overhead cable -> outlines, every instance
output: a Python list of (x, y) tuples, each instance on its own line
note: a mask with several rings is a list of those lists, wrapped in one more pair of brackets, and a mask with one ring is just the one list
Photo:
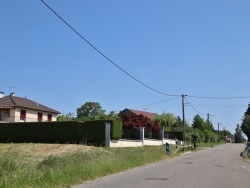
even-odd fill
[(149, 106), (161, 103), (173, 100), (177, 98), (179, 98), (179, 96), (166, 100), (163, 100), (161, 101), (148, 104), (135, 107), (132, 108), (137, 108)]
[(180, 96), (178, 95), (170, 95), (155, 89), (149, 86), (136, 78), (123, 69), (108, 57), (98, 49), (91, 43), (78, 32), (68, 23), (58, 14), (47, 4), (42, 0), (41, 0), (44, 5), (48, 8), (62, 21), (72, 30), (83, 40), (89, 45), (102, 56), (111, 63), (124, 73), (133, 79), (137, 82), (151, 90), (160, 94), (168, 96)]
[(186, 98), (187, 97), (184, 97), (185, 101), (197, 112), (200, 114), (206, 116), (204, 115), (208, 115), (206, 114), (202, 113), (197, 110)]

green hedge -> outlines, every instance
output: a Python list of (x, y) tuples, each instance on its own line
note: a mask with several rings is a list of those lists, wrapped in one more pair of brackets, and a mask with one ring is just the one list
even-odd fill
[(83, 140), (85, 143), (97, 146), (104, 146), (105, 144), (105, 122), (110, 122), (111, 126), (111, 139), (116, 140), (120, 139), (122, 136), (122, 122), (118, 120), (89, 120), (91, 121), (86, 121), (84, 122), (83, 133)]
[(83, 125), (75, 121), (68, 121), (66, 122), (39, 122), (17, 123), (1, 123), (0, 126), (0, 142), (11, 142), (20, 143), (24, 142), (45, 143), (77, 143), (81, 141), (82, 129)]
[(118, 120), (92, 120), (94, 121), (79, 122), (75, 121), (57, 122), (39, 122), (17, 123), (0, 123), (0, 142), (4, 143), (8, 142), (21, 143), (25, 142), (42, 143), (79, 143), (84, 142), (88, 144), (93, 144), (97, 146), (105, 145), (105, 122), (110, 122), (111, 126), (111, 139), (120, 139), (122, 135), (122, 122)]
[(111, 139), (116, 140), (121, 139), (122, 135), (122, 121), (118, 120), (112, 120), (110, 121), (111, 125)]

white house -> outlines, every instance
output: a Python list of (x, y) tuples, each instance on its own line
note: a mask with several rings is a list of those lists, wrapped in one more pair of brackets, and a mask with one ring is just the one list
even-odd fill
[(15, 96), (13, 92), (9, 96), (4, 96), (4, 92), (0, 92), (0, 122), (29, 122), (50, 121), (56, 121), (56, 118), (59, 113), (60, 115), (60, 112), (48, 107), (41, 104), (28, 99)]

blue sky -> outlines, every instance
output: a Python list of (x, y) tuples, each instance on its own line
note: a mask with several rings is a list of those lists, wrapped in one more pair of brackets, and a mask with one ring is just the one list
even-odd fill
[[(166, 0), (150, 1), (146, 0), (106, 1), (80, 0), (44, 0), (50, 6), (83, 36), (116, 64), (142, 82), (151, 87), (166, 94), (175, 95), (185, 94), (190, 104), (185, 105), (186, 118), (191, 125), (194, 114), (199, 112), (204, 119), (209, 112), (216, 129), (218, 122), (222, 123), (221, 128), (224, 127), (233, 133), (237, 123), (241, 123), (242, 116), (247, 108), (250, 98), (222, 99), (194, 98), (189, 96), (210, 97), (250, 97), (249, 77), (250, 59), (250, 0), (232, 0), (210, 1), (187, 0), (173, 1)], [(177, 97), (162, 95), (147, 88), (129, 77), (101, 56), (62, 22), (39, 0), (10, 0), (8, 1), (1, 1), (0, 16), (1, 25), (0, 30), (0, 90), (8, 94), (12, 91), (18, 96), (31, 99), (65, 113), (71, 112), (76, 113), (76, 108), (89, 101), (98, 102), (108, 112), (112, 110), (118, 111), (128, 108), (160, 113), (167, 112), (182, 116), (181, 97)], [(164, 101), (153, 105), (148, 105), (159, 101)], [(10, 86), (17, 86), (11, 90)]]

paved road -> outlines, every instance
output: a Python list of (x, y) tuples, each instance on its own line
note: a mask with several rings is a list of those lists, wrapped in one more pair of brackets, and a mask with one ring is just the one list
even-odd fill
[(165, 187), (174, 188), (250, 188), (250, 164), (244, 162), (239, 153), (243, 150), (244, 146), (243, 144), (225, 144), (213, 148), (209, 148), (198, 152), (195, 152), (176, 158), (151, 164), (102, 178), (82, 185), (76, 186), (76, 188), (149, 188), (167, 188)]

